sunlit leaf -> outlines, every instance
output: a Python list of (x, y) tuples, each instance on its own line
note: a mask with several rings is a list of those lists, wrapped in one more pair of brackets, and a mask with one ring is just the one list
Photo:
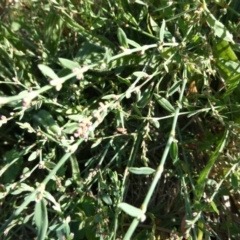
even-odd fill
[(163, 108), (169, 112), (174, 113), (175, 111), (174, 107), (172, 106), (170, 102), (166, 99), (157, 94), (154, 93), (154, 95), (157, 101)]
[(49, 67), (45, 65), (41, 64), (39, 64), (38, 67), (42, 73), (51, 79), (58, 79), (58, 77), (56, 73)]
[(163, 42), (164, 40), (164, 36), (166, 24), (165, 20), (163, 18), (162, 23), (159, 34), (159, 38), (160, 42)]
[(59, 60), (63, 67), (67, 68), (71, 70), (76, 68), (80, 68), (80, 65), (76, 62), (66, 59), (63, 58), (59, 58)]
[(216, 36), (229, 42), (233, 42), (233, 36), (221, 22), (219, 21), (209, 12), (207, 16), (207, 21), (209, 25), (212, 29), (215, 35)]
[(118, 207), (122, 210), (129, 215), (133, 217), (141, 217), (142, 214), (143, 216), (143, 214), (142, 210), (131, 205), (127, 203), (121, 202), (123, 203), (118, 204)]
[(182, 81), (178, 81), (174, 83), (167, 92), (167, 96), (171, 96), (172, 95), (176, 92), (179, 91)]
[(20, 183), (22, 184), (19, 184), (18, 188), (10, 194), (14, 195), (18, 195), (22, 193), (23, 192), (30, 192), (34, 190), (34, 188), (24, 183)]
[(149, 27), (148, 25), (149, 29), (150, 29), (154, 31), (154, 32), (158, 32), (160, 28), (159, 27), (156, 21), (154, 21), (154, 19), (150, 16), (152, 15), (148, 15)]
[(219, 214), (218, 208), (217, 208), (216, 204), (212, 201), (211, 200), (210, 204), (212, 207), (212, 208), (214, 211), (215, 212), (218, 214)]
[(93, 144), (92, 144), (91, 148), (95, 148), (96, 147), (101, 143), (103, 139), (101, 138), (97, 139), (97, 141)]
[(129, 172), (130, 172), (137, 175), (149, 175), (154, 173), (155, 171), (154, 169), (147, 167), (138, 167), (140, 168), (134, 167), (130, 167), (128, 168)]
[(73, 134), (78, 128), (79, 130), (79, 124), (75, 122), (71, 122), (73, 123), (68, 123), (66, 124), (64, 129), (63, 130), (64, 133), (69, 134)]
[(160, 126), (160, 125), (159, 121), (155, 119), (151, 119), (150, 121), (153, 125), (155, 128), (159, 128)]
[(34, 152), (33, 151), (29, 157), (28, 156), (28, 161), (32, 161), (36, 159), (38, 155), (38, 153), (39, 152), (35, 151)]
[(146, 72), (142, 72), (138, 71), (140, 72), (134, 72), (133, 75), (139, 78), (148, 77), (148, 74)]
[(48, 215), (46, 205), (46, 203), (44, 199), (40, 199), (42, 200), (37, 201), (35, 207), (34, 217), (35, 223), (37, 227), (38, 232), (37, 236), (37, 240), (42, 240), (46, 239), (46, 235), (48, 226)]
[(118, 40), (121, 45), (122, 46), (127, 49), (128, 47), (127, 37), (124, 31), (119, 27), (117, 31), (117, 34)]
[(106, 204), (111, 205), (112, 205), (112, 200), (108, 194), (103, 194), (102, 197), (102, 199)]

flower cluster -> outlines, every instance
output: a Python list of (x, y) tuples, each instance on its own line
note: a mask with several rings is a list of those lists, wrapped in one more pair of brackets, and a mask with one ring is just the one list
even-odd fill
[(81, 137), (85, 139), (86, 141), (88, 138), (89, 132), (91, 129), (92, 123), (89, 118), (85, 118), (87, 119), (81, 119), (79, 122), (79, 128), (75, 131), (74, 136), (74, 137), (78, 138), (76, 137)]
[(74, 137), (76, 138), (78, 137), (83, 138), (86, 140), (88, 140), (89, 134), (91, 131), (92, 133), (94, 128), (95, 130), (96, 125), (99, 125), (104, 118), (104, 117), (107, 113), (108, 106), (101, 102), (100, 101), (98, 109), (93, 112), (91, 116), (85, 118), (80, 120), (78, 129), (74, 132)]

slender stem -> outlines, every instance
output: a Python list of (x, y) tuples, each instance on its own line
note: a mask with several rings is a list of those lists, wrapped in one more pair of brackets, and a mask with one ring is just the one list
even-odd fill
[[(179, 114), (181, 106), (178, 103), (178, 107), (176, 108), (174, 116), (172, 125), (172, 129), (171, 131), (165, 148), (159, 165), (156, 171), (154, 178), (146, 196), (143, 203), (140, 208), (141, 208), (143, 212), (143, 217), (147, 209), (148, 204), (156, 186), (158, 182), (161, 177), (164, 167), (165, 162), (167, 158), (170, 148), (171, 145), (175, 137), (175, 131)], [(124, 240), (129, 240), (134, 232), (140, 220), (139, 218), (134, 218), (134, 219), (123, 239)], [(187, 74), (186, 69), (184, 69), (183, 76), (183, 82), (181, 91), (179, 99), (179, 103), (181, 103), (182, 101), (183, 96), (187, 81)]]

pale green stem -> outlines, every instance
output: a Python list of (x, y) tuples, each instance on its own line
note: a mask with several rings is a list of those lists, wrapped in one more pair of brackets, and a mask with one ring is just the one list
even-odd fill
[[(143, 212), (142, 217), (146, 213), (147, 207), (150, 200), (158, 182), (161, 177), (164, 167), (164, 165), (166, 160), (172, 143), (175, 138), (175, 131), (178, 118), (180, 110), (180, 104), (177, 105), (179, 106), (176, 108), (174, 118), (173, 117), (172, 129), (170, 133), (169, 138), (162, 156), (160, 164), (157, 169), (154, 178), (146, 196), (142, 205), (140, 208)], [(123, 239), (123, 240), (127, 240), (131, 239), (131, 237), (137, 226), (140, 220), (139, 218), (134, 218), (134, 219)], [(186, 70), (185, 68), (183, 75), (183, 83), (180, 96), (179, 98), (179, 102), (181, 104), (182, 100), (187, 81), (186, 76)]]

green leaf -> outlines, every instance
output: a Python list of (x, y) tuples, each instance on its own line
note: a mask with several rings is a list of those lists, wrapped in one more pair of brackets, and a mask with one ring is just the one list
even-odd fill
[(119, 208), (129, 215), (133, 217), (138, 217), (138, 218), (142, 216), (143, 214), (142, 210), (131, 205), (127, 203), (123, 203), (125, 202), (121, 203), (118, 206)]
[(153, 32), (158, 32), (160, 28), (159, 27), (158, 25), (151, 16), (152, 15), (148, 15), (149, 26), (148, 27), (151, 33), (151, 30), (155, 31)]
[(126, 92), (125, 95), (128, 100), (131, 96), (132, 90), (132, 88), (129, 88)]
[(17, 186), (19, 187), (14, 191), (10, 193), (13, 195), (18, 195), (23, 192), (31, 192), (35, 189), (32, 187), (31, 187), (28, 185), (24, 183), (19, 183), (21, 184)]
[(136, 27), (140, 26), (139, 25), (134, 17), (131, 13), (127, 11), (123, 11), (123, 16), (125, 21), (130, 23), (131, 24)]
[(62, 213), (61, 207), (60, 205), (50, 193), (46, 191), (44, 191), (43, 196), (44, 194), (44, 198), (45, 198), (52, 202), (53, 203), (52, 208), (59, 213)]
[(117, 97), (117, 95), (113, 94), (108, 94), (110, 95), (103, 96), (102, 99), (108, 100), (109, 99), (116, 99)]
[(108, 194), (103, 194), (102, 197), (102, 199), (106, 204), (111, 205), (112, 205), (112, 200)]
[(210, 203), (210, 204), (212, 207), (212, 208), (214, 211), (215, 212), (219, 215), (219, 212), (216, 205), (212, 200)]
[(146, 88), (142, 94), (142, 97), (140, 94), (141, 94), (140, 89), (138, 93), (140, 93), (138, 98), (139, 99), (137, 105), (140, 107), (145, 107), (147, 103), (148, 104), (149, 103), (152, 97), (152, 88), (154, 87), (150, 86), (147, 88)]
[(168, 97), (172, 95), (177, 91), (179, 91), (181, 83), (182, 83), (182, 81), (178, 81), (174, 83), (167, 92), (167, 95)]
[(52, 135), (56, 135), (57, 133), (57, 136), (61, 135), (61, 129), (53, 118), (51, 114), (47, 111), (42, 109), (42, 110), (39, 111), (38, 114), (34, 115), (34, 120), (35, 118), (38, 122), (40, 124), (46, 129), (48, 133)]
[(11, 30), (14, 32), (17, 31), (22, 27), (20, 23), (18, 22), (14, 22), (16, 21), (12, 22), (11, 26)]
[(80, 175), (80, 168), (78, 162), (78, 161), (75, 155), (73, 154), (74, 155), (70, 156), (71, 167), (72, 171), (72, 178), (77, 186), (81, 186), (82, 183)]
[(55, 72), (49, 67), (45, 65), (41, 64), (39, 64), (38, 67), (42, 73), (48, 77), (53, 80), (53, 79), (57, 79), (59, 78)]
[(44, 43), (46, 47), (50, 52), (50, 53), (53, 57), (56, 53), (58, 49), (62, 35), (63, 25), (64, 27), (64, 22), (61, 16), (54, 11), (55, 10), (51, 10), (44, 16), (46, 16), (44, 20), (43, 19), (44, 24), (43, 28), (44, 28), (43, 34), (44, 32)]
[(240, 81), (240, 63), (236, 55), (232, 49), (231, 45), (227, 42), (223, 40), (221, 41), (215, 41), (213, 45), (213, 54), (215, 58), (215, 63), (218, 69), (221, 76), (226, 82), (226, 84), (227, 88), (225, 93), (224, 94), (225, 97), (232, 93), (235, 88), (237, 92), (236, 95), (239, 95), (240, 90), (238, 86)]
[(131, 84), (131, 83), (128, 79), (124, 78), (123, 78), (116, 73), (117, 75), (117, 79), (118, 79), (120, 83), (124, 83), (125, 85), (130, 86)]
[(215, 18), (210, 12), (208, 12), (207, 17), (207, 22), (208, 24), (212, 29), (214, 33), (214, 35), (220, 38), (229, 42), (234, 42), (233, 40), (233, 36), (222, 23)]
[(159, 34), (160, 43), (161, 42), (165, 41), (164, 40), (164, 36), (166, 24), (165, 20), (163, 19)]
[(80, 122), (79, 121), (85, 118), (85, 116), (80, 114), (77, 114), (73, 115), (67, 115), (68, 118), (74, 121)]
[(79, 123), (74, 122), (72, 123), (68, 123), (66, 124), (64, 129), (63, 130), (64, 133), (69, 134), (73, 134), (78, 128), (79, 130)]
[(132, 46), (136, 48), (139, 47), (141, 47), (141, 45), (134, 41), (130, 39), (127, 39), (127, 43)]
[(129, 168), (129, 172), (130, 172), (137, 175), (149, 175), (154, 173), (155, 171), (154, 169), (147, 167), (138, 167), (140, 168), (134, 167), (129, 167), (128, 170)]
[(77, 68), (81, 68), (81, 67), (78, 63), (67, 59), (61, 58), (59, 58), (59, 60), (62, 66), (71, 70)]
[(15, 123), (17, 124), (21, 127), (19, 128), (25, 129), (30, 133), (35, 133), (35, 130), (29, 123), (25, 122), (25, 123), (18, 122)]
[(220, 58), (226, 60), (238, 61), (238, 59), (231, 46), (230, 43), (224, 40), (215, 40), (213, 43), (213, 54), (215, 58), (220, 59)]
[(39, 152), (35, 151), (34, 152), (33, 151), (29, 157), (28, 156), (28, 161), (31, 161), (36, 159), (38, 155), (38, 153)]
[(233, 61), (229, 60), (220, 59), (216, 60), (217, 65), (224, 74), (221, 75), (227, 80), (227, 84), (231, 84), (232, 82), (232, 78), (240, 74), (240, 63), (238, 62)]
[(148, 77), (148, 74), (146, 72), (138, 71), (137, 72), (133, 72), (133, 75), (139, 78)]
[(168, 100), (162, 97), (157, 94), (154, 93), (155, 98), (160, 105), (166, 110), (171, 113), (174, 113), (175, 111), (175, 109), (174, 108)]
[(218, 158), (222, 151), (225, 146), (226, 142), (228, 138), (228, 132), (226, 131), (221, 140), (220, 140), (216, 149), (212, 154), (207, 164), (204, 169), (200, 172), (200, 174), (197, 180), (197, 183), (195, 188), (196, 190), (196, 201), (200, 201), (201, 198), (203, 194), (205, 186), (207, 182), (209, 173), (214, 165), (215, 162)]
[(129, 48), (127, 40), (127, 37), (124, 31), (119, 27), (117, 31), (117, 35), (119, 42), (121, 45), (122, 46), (127, 49), (128, 48)]
[(45, 240), (47, 236), (46, 236), (48, 225), (48, 216), (47, 211), (46, 204), (44, 199), (39, 200), (41, 201), (36, 202), (35, 209), (34, 217), (35, 223), (37, 227), (38, 234), (37, 235), (37, 240)]
[(177, 162), (178, 156), (178, 145), (176, 140), (172, 142), (170, 149), (170, 156), (175, 164), (176, 160)]
[(142, 116), (142, 112), (140, 111), (138, 106), (134, 103), (133, 102), (133, 106), (132, 104), (134, 111), (139, 115), (137, 116)]
[(48, 169), (52, 169), (57, 165), (54, 163), (49, 161), (45, 161), (44, 163), (46, 168)]
[(95, 148), (97, 146), (102, 142), (103, 138), (101, 138), (97, 139), (97, 141), (93, 144), (92, 144), (91, 148)]
[(135, 0), (134, 3), (142, 5), (147, 6), (147, 3), (144, 2), (139, 0)]
[(150, 121), (153, 125), (154, 127), (158, 129), (160, 126), (160, 125), (159, 121), (155, 119), (151, 119)]

